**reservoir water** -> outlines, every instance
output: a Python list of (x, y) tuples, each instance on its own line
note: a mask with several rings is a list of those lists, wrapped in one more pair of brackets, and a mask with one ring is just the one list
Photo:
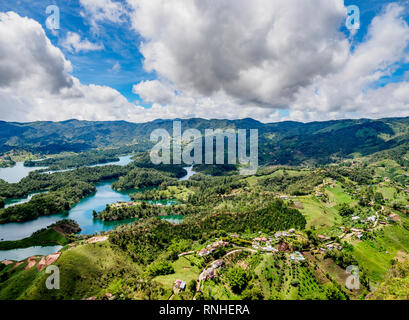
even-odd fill
[(198, 172), (193, 171), (193, 166), (189, 167), (184, 167), (184, 168), (187, 172), (186, 176), (183, 177), (178, 180), (182, 181), (189, 180), (190, 178), (191, 177), (197, 173)]
[(28, 202), (32, 199), (32, 197), (38, 194), (43, 194), (48, 192), (49, 191), (44, 191), (42, 192), (36, 192), (28, 195), (27, 197), (18, 199), (6, 199), (5, 202), (5, 208)]
[[(14, 223), (0, 224), (0, 241), (15, 240), (26, 238), (36, 231), (46, 227), (62, 219), (72, 219), (78, 222), (81, 228), (81, 234), (92, 234), (110, 230), (121, 224), (126, 224), (134, 221), (137, 219), (132, 219), (108, 222), (94, 219), (92, 214), (93, 210), (97, 211), (101, 211), (105, 208), (106, 204), (111, 204), (120, 201), (130, 201), (130, 194), (136, 190), (132, 190), (125, 192), (119, 192), (112, 189), (112, 185), (113, 181), (107, 181), (96, 185), (97, 191), (92, 195), (84, 199), (77, 204), (66, 213), (57, 214), (49, 216), (42, 216), (34, 220), (20, 223)], [(22, 251), (16, 251), (21, 249), (0, 251), (0, 260), (6, 259), (6, 255), (17, 254), (23, 255), (30, 253), (27, 257), (35, 254), (42, 255), (37, 249)], [(179, 216), (160, 217), (172, 223), (182, 223), (183, 217)], [(185, 168), (188, 172), (186, 176), (179, 179), (184, 181), (187, 175), (191, 176), (196, 173), (190, 168)]]
[(72, 219), (78, 222), (82, 230), (80, 234), (92, 234), (98, 232), (110, 230), (119, 224), (128, 223), (131, 221), (126, 221), (104, 222), (100, 220), (93, 219), (92, 213), (94, 209), (96, 212), (101, 211), (105, 208), (106, 204), (111, 204), (120, 201), (129, 201), (130, 199), (129, 192), (118, 192), (112, 189), (111, 184), (112, 186), (113, 181), (107, 181), (96, 185), (97, 192), (83, 199), (66, 213), (56, 214), (48, 216), (42, 216), (34, 220), (20, 223), (14, 223), (0, 224), (0, 241), (17, 240), (28, 237), (34, 232), (50, 225), (51, 224), (63, 219)]
[[(114, 165), (125, 166), (132, 162), (132, 158), (131, 160), (132, 155), (126, 155), (128, 156), (123, 156), (119, 157), (119, 161), (109, 162), (101, 164), (92, 165), (86, 166), (89, 167), (97, 167), (101, 166)], [(68, 169), (55, 170), (45, 171), (42, 173), (46, 174), (50, 174), (56, 172), (62, 172), (74, 170), (77, 168), (70, 168)]]
[(22, 178), (26, 177), (31, 172), (37, 170), (43, 169), (47, 169), (47, 167), (26, 167), (24, 166), (24, 162), (16, 162), (16, 165), (12, 167), (2, 168), (0, 168), (0, 179), (10, 183), (15, 183), (19, 182)]
[(20, 261), (32, 256), (39, 255), (37, 256), (48, 255), (55, 253), (63, 247), (61, 246), (47, 246), (43, 247), (39, 246), (35, 246), (33, 247), (18, 249), (0, 251), (0, 261), (5, 260), (11, 260)]

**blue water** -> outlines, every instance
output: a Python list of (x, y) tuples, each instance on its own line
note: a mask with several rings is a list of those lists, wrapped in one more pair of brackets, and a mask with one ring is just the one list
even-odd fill
[(49, 191), (42, 191), (40, 192), (36, 192), (28, 195), (27, 197), (18, 199), (6, 199), (5, 202), (5, 208), (28, 202), (31, 200), (34, 195), (47, 193)]
[[(78, 222), (81, 228), (81, 234), (92, 234), (111, 230), (117, 226), (133, 222), (138, 219), (130, 219), (118, 221), (103, 221), (93, 218), (92, 212), (94, 210), (98, 212), (103, 210), (107, 204), (111, 204), (120, 201), (130, 201), (130, 194), (136, 190), (130, 190), (126, 192), (119, 192), (112, 189), (112, 185), (113, 181), (107, 181), (96, 185), (97, 190), (95, 194), (83, 199), (68, 212), (49, 216), (42, 216), (34, 220), (20, 223), (14, 223), (0, 224), (0, 241), (17, 240), (28, 237), (34, 232), (50, 225), (62, 219), (72, 219)], [(0, 260), (6, 259), (17, 260), (21, 260), (33, 255), (47, 255), (58, 251), (53, 247), (29, 247), (31, 248), (8, 250), (0, 251)], [(173, 216), (159, 217), (171, 223), (177, 224), (183, 222), (183, 216)], [(152, 203), (161, 203), (165, 205), (173, 204), (173, 201), (149, 201)], [(189, 171), (186, 176), (191, 176), (196, 173)], [(187, 180), (184, 177), (179, 180)]]
[(40, 256), (45, 255), (49, 255), (55, 253), (63, 247), (61, 246), (47, 246), (43, 247), (39, 246), (35, 246), (33, 247), (25, 248), (21, 249), (5, 250), (0, 251), (0, 261), (3, 260), (11, 260), (20, 261), (25, 259), (31, 256), (39, 255)]
[[(98, 219), (93, 219), (92, 211), (94, 210), (98, 212), (103, 210), (107, 204), (111, 204), (120, 201), (130, 201), (130, 194), (136, 190), (131, 190), (124, 192), (119, 192), (112, 189), (112, 185), (113, 181), (108, 181), (96, 185), (97, 190), (95, 194), (89, 196), (83, 199), (66, 213), (56, 214), (48, 216), (42, 216), (34, 220), (20, 223), (14, 223), (0, 224), (0, 241), (17, 240), (28, 237), (34, 232), (50, 225), (62, 219), (72, 219), (78, 222), (82, 230), (80, 234), (92, 234), (110, 230), (121, 224), (127, 224), (136, 220), (132, 219), (117, 221), (102, 221)], [(164, 203), (163, 201), (149, 201), (153, 203), (171, 204), (171, 202)], [(189, 171), (187, 175), (193, 175)]]
[(93, 219), (92, 210), (101, 211), (105, 208), (106, 204), (111, 204), (120, 201), (130, 201), (129, 192), (117, 192), (111, 188), (112, 181), (96, 184), (97, 191), (96, 193), (84, 199), (77, 204), (67, 213), (57, 214), (49, 216), (42, 216), (34, 220), (20, 223), (9, 223), (0, 225), (0, 241), (13, 240), (17, 240), (28, 237), (34, 232), (48, 226), (53, 223), (65, 218), (69, 219), (73, 219), (78, 222), (82, 230), (80, 234), (92, 234), (96, 232), (111, 230), (116, 226), (123, 223), (128, 223), (129, 221), (104, 222), (100, 220)]
[(193, 166), (189, 167), (184, 167), (184, 168), (187, 172), (186, 176), (183, 177), (178, 180), (182, 181), (189, 180), (191, 176), (195, 175), (198, 172), (193, 171)]
[(98, 219), (93, 219), (92, 213), (94, 209), (97, 212), (101, 211), (106, 208), (106, 204), (111, 204), (120, 201), (130, 201), (130, 195), (131, 191), (127, 192), (119, 192), (112, 189), (112, 181), (110, 182), (102, 183), (97, 185), (97, 192), (93, 195), (84, 199), (71, 209), (69, 212), (68, 218), (77, 221), (82, 229), (81, 234), (91, 234), (103, 231), (107, 231), (112, 229), (117, 226), (126, 223), (130, 223), (136, 219), (131, 219), (119, 221), (113, 221), (105, 222)]
[[(128, 156), (123, 156), (119, 157), (119, 161), (114, 162), (110, 162), (102, 164), (99, 164), (87, 166), (88, 167), (97, 167), (101, 166), (114, 165), (125, 166), (132, 162), (131, 157), (133, 156), (131, 155), (126, 155)], [(68, 168), (70, 169), (52, 170), (43, 172), (43, 173), (48, 174), (54, 173), (57, 172), (63, 172), (75, 170), (77, 168)]]
[(24, 162), (17, 162), (15, 166), (6, 168), (0, 168), (0, 179), (10, 183), (15, 183), (19, 182), (22, 178), (27, 177), (29, 173), (33, 171), (42, 169), (46, 169), (48, 167), (26, 167), (24, 166)]
[(131, 157), (133, 156), (131, 155), (126, 155), (128, 156), (123, 156), (119, 157), (119, 161), (113, 162), (109, 162), (107, 163), (92, 165), (88, 167), (96, 167), (110, 165), (114, 165), (125, 166), (132, 162)]

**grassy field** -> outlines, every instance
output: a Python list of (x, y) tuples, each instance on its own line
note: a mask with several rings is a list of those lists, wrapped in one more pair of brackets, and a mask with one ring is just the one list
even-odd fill
[(201, 271), (197, 266), (192, 266), (189, 259), (189, 256), (184, 256), (172, 263), (173, 267), (174, 267), (175, 273), (167, 275), (159, 276), (156, 277), (152, 280), (161, 284), (166, 288), (173, 288), (174, 282), (177, 279), (183, 280), (188, 284), (192, 280), (197, 280)]
[(329, 201), (335, 204), (339, 204), (346, 203), (351, 204), (355, 202), (356, 201), (351, 198), (351, 196), (346, 193), (340, 185), (338, 185), (335, 187), (326, 189), (329, 197)]
[(40, 300), (47, 299), (82, 299), (89, 296), (101, 294), (105, 292), (115, 284), (119, 279), (124, 280), (128, 277), (135, 277), (139, 272), (138, 266), (128, 257), (122, 252), (115, 248), (111, 247), (108, 242), (80, 245), (78, 247), (65, 251), (54, 264), (59, 267), (60, 273), (60, 290), (50, 290), (45, 287), (45, 282), (49, 274), (45, 274), (45, 270), (38, 272), (36, 266), (28, 270), (24, 270), (26, 262), (14, 269), (0, 271), (2, 277), (6, 278), (0, 285), (0, 299), (36, 299)]
[(304, 196), (302, 197), (297, 197), (297, 201), (301, 202), (303, 207), (300, 210), (305, 217), (307, 221), (307, 228), (311, 228), (311, 226), (315, 226), (318, 229), (324, 229), (332, 227), (340, 218), (335, 209), (324, 205), (319, 201), (315, 199), (310, 196)]
[(354, 243), (354, 249), (353, 254), (361, 266), (367, 270), (369, 278), (374, 281), (377, 282), (383, 279), (391, 267), (392, 260), (400, 250), (409, 254), (409, 232), (398, 226), (390, 226), (385, 228), (372, 239)]

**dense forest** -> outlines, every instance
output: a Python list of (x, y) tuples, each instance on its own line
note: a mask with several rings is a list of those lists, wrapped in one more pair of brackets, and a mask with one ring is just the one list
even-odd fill
[(203, 241), (213, 236), (218, 235), (223, 236), (229, 232), (260, 231), (268, 232), (285, 229), (294, 228), (301, 229), (305, 227), (306, 222), (301, 213), (294, 209), (288, 208), (282, 201), (277, 201), (272, 203), (266, 208), (247, 213), (217, 213), (208, 215), (205, 217), (198, 216), (189, 218), (183, 224), (174, 225), (156, 218), (140, 221), (134, 224), (122, 226), (110, 234), (110, 241), (127, 252), (137, 261), (145, 264), (151, 262), (161, 250), (166, 249), (173, 241), (192, 240), (202, 239)]
[[(301, 123), (297, 122), (263, 123), (251, 119), (235, 120), (215, 120), (195, 119), (181, 120), (183, 130), (190, 128), (202, 131), (209, 128), (216, 129), (259, 129), (259, 159), (261, 164), (285, 164), (289, 165), (312, 164), (325, 164), (335, 162), (340, 159), (353, 156), (354, 152), (364, 156), (387, 150), (395, 149), (382, 155), (395, 158), (406, 149), (409, 138), (409, 118), (393, 118), (374, 120), (364, 119)], [(159, 120), (139, 124), (122, 121), (106, 122), (100, 122), (70, 120), (61, 122), (39, 122), (20, 124), (0, 121), (0, 152), (6, 152), (10, 150), (24, 150), (37, 153), (52, 154), (63, 152), (81, 152), (94, 150), (98, 148), (110, 148), (114, 145), (130, 149), (134, 152), (145, 151), (149, 150), (152, 146), (149, 138), (152, 131), (159, 128), (167, 130), (171, 135), (173, 124), (172, 120)], [(61, 162), (61, 166), (72, 165), (69, 160)], [(47, 138), (53, 135), (53, 139)]]

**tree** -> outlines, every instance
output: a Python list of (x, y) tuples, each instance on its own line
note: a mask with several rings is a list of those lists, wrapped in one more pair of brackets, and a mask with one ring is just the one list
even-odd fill
[(328, 300), (346, 300), (346, 297), (344, 293), (338, 288), (333, 284), (332, 284), (328, 286), (325, 291), (325, 294)]
[(161, 260), (160, 260), (151, 264), (148, 268), (148, 273), (152, 276), (165, 275), (172, 274), (175, 272), (173, 267), (169, 261)]
[(195, 293), (196, 289), (197, 282), (193, 279), (189, 282), (188, 287), (189, 291), (193, 293)]
[(384, 202), (384, 198), (382, 194), (383, 193), (377, 192), (376, 191), (374, 199), (376, 203), (381, 204), (385, 203)]
[(346, 216), (351, 215), (355, 212), (354, 211), (347, 203), (343, 203), (342, 205), (341, 203), (339, 210), (339, 214), (342, 216)]
[(244, 289), (247, 285), (249, 280), (246, 271), (241, 267), (233, 267), (228, 271), (226, 276), (229, 284), (233, 292), (236, 293), (240, 294)]
[(262, 292), (260, 288), (256, 288), (254, 287), (251, 289), (248, 288), (243, 291), (242, 295), (242, 299), (245, 300), (261, 300), (264, 298)]

